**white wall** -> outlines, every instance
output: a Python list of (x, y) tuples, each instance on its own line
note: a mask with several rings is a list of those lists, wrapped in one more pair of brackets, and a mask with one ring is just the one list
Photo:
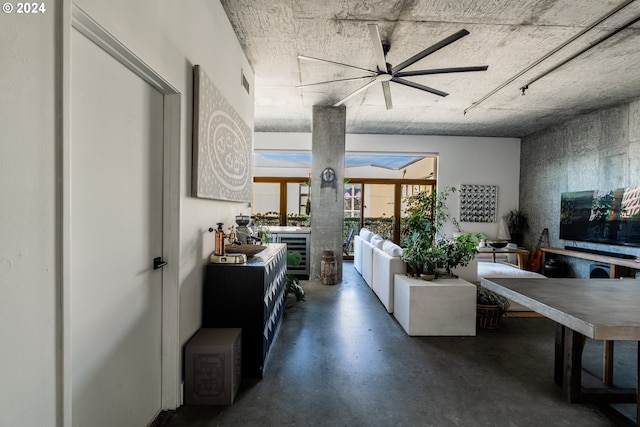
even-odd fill
[[(235, 215), (249, 211), (247, 203), (235, 203), (194, 198), (190, 196), (191, 191), (192, 113), (192, 65), (199, 64), (250, 128), (253, 129), (254, 79), (253, 73), (219, 1), (203, 0), (191, 0), (187, 2), (178, 2), (167, 0), (122, 0), (106, 2), (102, 0), (77, 0), (77, 4), (87, 13), (99, 22), (171, 84), (182, 94), (181, 123), (180, 207), (180, 241), (179, 277), (180, 295), (180, 343), (184, 344), (201, 325), (201, 300), (204, 265), (213, 249), (213, 236), (207, 229), (222, 221), (226, 227), (233, 224)], [(250, 84), (252, 93), (248, 94), (239, 82), (242, 69)]]
[(57, 356), (56, 328), (58, 323), (57, 297), (58, 281), (56, 197), (59, 173), (55, 166), (56, 150), (55, 45), (52, 41), (56, 31), (56, 11), (51, 2), (46, 2), (47, 12), (41, 15), (28, 16), (2, 13), (0, 17), (0, 198), (1, 202), (0, 231), (0, 426), (47, 426), (56, 424)]
[[(513, 209), (518, 208), (519, 192), (520, 150), (520, 139), (514, 138), (462, 137), (438, 136), (347, 134), (346, 139), (346, 151), (386, 152), (393, 151), (399, 153), (435, 153), (438, 157), (437, 177), (438, 187), (451, 186), (459, 189), (461, 184), (498, 185), (498, 218)], [(268, 149), (311, 150), (311, 133), (263, 133), (257, 132), (255, 136), (255, 149)], [(488, 237), (496, 237), (499, 222), (495, 223), (461, 223), (462, 229), (467, 232), (482, 232)], [(457, 194), (450, 198), (448, 205), (452, 216), (459, 218), (459, 202)]]
[[(62, 281), (60, 268), (63, 264), (60, 233), (63, 200), (60, 185), (64, 170), (58, 156), (64, 141), (56, 120), (64, 109), (59, 104), (63, 98), (57, 88), (65, 76), (56, 70), (56, 53), (62, 67), (68, 69), (68, 57), (60, 58), (60, 52), (68, 46), (70, 0), (46, 3), (46, 13), (29, 17), (2, 13), (0, 35), (0, 187), (3, 206), (0, 222), (0, 382), (0, 425), (27, 425), (48, 426), (58, 424), (62, 414), (61, 375), (59, 368), (60, 320), (66, 315), (60, 304)], [(76, 4), (118, 39), (181, 93), (180, 204), (174, 208), (180, 213), (179, 259), (167, 261), (179, 264), (180, 313), (179, 318), (179, 347), (200, 327), (203, 268), (213, 247), (213, 238), (206, 230), (217, 222), (232, 224), (235, 214), (248, 211), (247, 204), (205, 200), (190, 197), (191, 160), (192, 65), (200, 64), (246, 123), (253, 129), (253, 73), (218, 0), (191, 0), (187, 2), (164, 0), (78, 0)], [(247, 94), (240, 84), (241, 68), (251, 85), (251, 94)]]

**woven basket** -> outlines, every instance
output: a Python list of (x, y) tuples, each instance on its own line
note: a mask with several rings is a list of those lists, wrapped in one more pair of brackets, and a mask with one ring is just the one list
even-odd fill
[(499, 306), (495, 305), (489, 305), (477, 304), (477, 323), (478, 327), (485, 329), (495, 329), (499, 327), (501, 318), (503, 313)]

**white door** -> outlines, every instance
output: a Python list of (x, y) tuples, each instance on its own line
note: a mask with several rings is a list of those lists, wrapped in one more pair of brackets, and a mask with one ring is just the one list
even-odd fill
[(148, 424), (161, 409), (161, 321), (162, 269), (154, 270), (152, 259), (162, 255), (162, 210), (163, 96), (157, 91), (74, 29), (72, 33), (71, 101), (71, 249), (71, 306), (72, 426), (143, 426)]

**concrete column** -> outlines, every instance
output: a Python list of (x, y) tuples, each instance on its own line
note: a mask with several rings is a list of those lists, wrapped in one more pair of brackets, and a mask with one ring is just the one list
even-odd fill
[[(311, 249), (310, 278), (319, 278), (321, 270), (322, 251), (333, 251), (336, 257), (338, 282), (342, 279), (343, 212), (345, 140), (346, 108), (342, 106), (338, 107), (327, 107), (313, 106), (312, 138), (311, 201), (310, 223), (311, 227)], [(322, 181), (323, 172), (330, 167), (335, 174), (333, 182)]]

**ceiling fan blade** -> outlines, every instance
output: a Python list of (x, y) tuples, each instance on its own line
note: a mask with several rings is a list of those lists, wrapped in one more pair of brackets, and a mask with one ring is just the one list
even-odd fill
[(339, 79), (313, 83), (301, 85), (296, 86), (296, 88), (304, 88), (313, 86), (326, 84), (331, 83), (340, 82), (353, 81), (365, 79), (370, 79), (376, 76), (369, 75), (367, 76), (358, 77)]
[(312, 57), (302, 55), (298, 55), (298, 59), (310, 61), (327, 63), (340, 66), (356, 69), (363, 71), (365, 71), (376, 74), (376, 70), (371, 70), (355, 66), (329, 60)]
[(390, 86), (388, 81), (383, 81), (382, 83), (382, 87), (385, 100), (386, 109), (388, 110), (393, 108), (392, 100), (391, 97)]
[(410, 81), (401, 78), (393, 77), (391, 81), (411, 87), (425, 91), (439, 96), (444, 97), (448, 96), (448, 93), (444, 92)]
[(392, 68), (392, 74), (394, 74), (413, 64), (418, 61), (442, 48), (448, 45), (469, 34), (469, 32), (465, 29), (463, 29), (446, 38), (427, 48), (410, 58), (395, 67)]
[(436, 69), (420, 70), (404, 72), (399, 72), (393, 75), (399, 77), (404, 77), (426, 75), (467, 72), (484, 71), (488, 70), (488, 66), (471, 66), (469, 67), (460, 67), (448, 68)]
[(374, 52), (378, 69), (380, 71), (386, 73), (387, 69), (386, 61), (378, 27), (376, 24), (368, 24), (368, 27), (373, 45)]
[(377, 83), (377, 81), (374, 77), (372, 80), (363, 86), (357, 89), (336, 103), (335, 102), (334, 106), (338, 106), (342, 104), (354, 96), (364, 91), (373, 85)]

